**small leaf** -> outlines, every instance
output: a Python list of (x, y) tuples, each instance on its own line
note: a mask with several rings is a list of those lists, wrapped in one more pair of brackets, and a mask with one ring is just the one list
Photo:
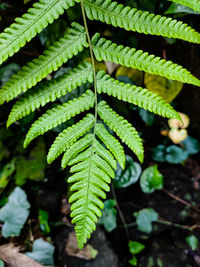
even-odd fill
[(188, 155), (187, 151), (186, 151), (183, 149), (175, 145), (174, 145), (167, 147), (166, 151), (167, 153), (166, 157), (166, 161), (173, 164), (177, 164), (180, 163), (188, 158), (189, 155)]
[(156, 190), (155, 189), (159, 190), (163, 188), (163, 183), (164, 183), (163, 179), (163, 175), (159, 172), (158, 167), (157, 165), (153, 165), (155, 166), (151, 166), (144, 170), (144, 171), (141, 176), (140, 183), (141, 188), (144, 193), (152, 193)]
[(5, 266), (4, 262), (0, 259), (0, 267), (4, 267)]
[(16, 187), (9, 197), (8, 199), (8, 203), (0, 210), (0, 220), (4, 222), (4, 224), (2, 230), (2, 235), (5, 237), (15, 236), (19, 236), (22, 228), (28, 218), (30, 205), (27, 199), (26, 193), (20, 188)]
[(137, 266), (137, 264), (138, 262), (136, 257), (134, 255), (133, 257), (130, 261), (129, 259), (129, 263), (133, 266)]
[(116, 205), (116, 201), (112, 199), (109, 199), (104, 202), (104, 208), (102, 212), (102, 217), (100, 219), (100, 223), (103, 224), (106, 230), (106, 231), (110, 232), (114, 230), (117, 226), (117, 216), (116, 218), (117, 210), (113, 207)]
[(167, 14), (192, 14), (199, 15), (199, 13), (186, 6), (178, 4), (179, 3), (172, 3), (168, 10), (164, 13)]
[(11, 174), (12, 175), (15, 170), (15, 160), (14, 158), (11, 162), (5, 165), (0, 173), (0, 194), (4, 189), (4, 187), (5, 189), (10, 179)]
[(116, 188), (125, 188), (137, 182), (141, 174), (142, 169), (141, 168), (139, 164), (132, 159), (132, 157), (127, 155), (126, 158), (126, 165), (124, 170), (118, 165), (116, 172), (115, 181), (114, 179), (114, 184)]
[(144, 245), (139, 242), (135, 241), (129, 241), (129, 249), (130, 253), (134, 255), (140, 253), (145, 247)]
[(183, 144), (185, 152), (186, 150), (188, 154), (191, 155), (198, 153), (200, 150), (200, 145), (199, 141), (195, 139), (192, 137), (188, 136), (187, 139), (186, 139), (180, 143)]
[(190, 247), (192, 250), (196, 250), (198, 246), (199, 242), (198, 238), (194, 235), (191, 235), (189, 236), (185, 239), (187, 243)]
[(28, 252), (24, 254), (36, 261), (42, 264), (47, 265), (54, 265), (54, 261), (53, 257), (54, 251), (55, 250), (54, 246), (50, 244), (51, 243), (45, 241), (42, 238), (35, 240), (33, 244), (33, 252)]
[(165, 162), (166, 160), (166, 147), (163, 145), (160, 145), (156, 146), (156, 147), (152, 149), (152, 159), (159, 162)]
[(156, 222), (158, 219), (158, 213), (156, 212), (151, 208), (147, 208), (142, 210), (141, 210), (138, 212), (134, 213), (134, 215), (136, 218), (136, 222), (139, 230), (146, 233), (151, 233), (152, 229), (152, 222)]
[(51, 232), (48, 222), (49, 217), (49, 213), (47, 211), (39, 209), (39, 215), (40, 229), (46, 234), (50, 233)]

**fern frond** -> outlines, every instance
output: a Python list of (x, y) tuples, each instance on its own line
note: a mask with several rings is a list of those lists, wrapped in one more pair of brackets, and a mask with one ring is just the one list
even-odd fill
[(49, 110), (44, 114), (36, 121), (34, 122), (26, 136), (25, 143), (24, 141), (24, 146), (25, 148), (29, 145), (31, 141), (40, 135), (42, 135), (46, 132), (53, 128), (54, 128), (80, 113), (86, 110), (88, 110), (94, 106), (94, 94), (91, 90), (87, 90), (81, 97), (73, 99), (68, 102)]
[(103, 92), (109, 95), (111, 95), (119, 99), (136, 105), (149, 111), (167, 118), (176, 118), (180, 120), (181, 120), (180, 115), (167, 103), (159, 96), (153, 93), (146, 89), (121, 82), (112, 78), (103, 71), (100, 71), (97, 75), (97, 90), (99, 94)]
[(198, 12), (200, 12), (200, 1), (198, 0), (169, 0), (171, 1), (185, 6), (189, 7), (194, 10)]
[(92, 20), (99, 20), (108, 24), (110, 24), (116, 27), (124, 28), (124, 29), (146, 34), (159, 35), (171, 38), (177, 38), (185, 40), (191, 42), (196, 43), (200, 43), (200, 34), (186, 24), (180, 21), (174, 19), (159, 15), (155, 15), (146, 11), (137, 10), (136, 8), (126, 7), (111, 0), (83, 0), (84, 4), (88, 18)]
[(122, 146), (119, 141), (108, 132), (103, 125), (104, 124), (98, 123), (96, 126), (96, 134), (98, 137), (106, 146), (114, 156), (119, 163), (123, 170), (125, 167), (125, 162), (126, 160), (124, 150)]
[(5, 101), (9, 101), (14, 98), (21, 93), (26, 91), (35, 85), (53, 71), (56, 71), (62, 64), (67, 62), (71, 58), (76, 55), (86, 47), (88, 46), (86, 39), (86, 33), (84, 27), (76, 23), (72, 23), (72, 27), (60, 40), (56, 42), (46, 50), (44, 51), (43, 55), (41, 55), (36, 59), (29, 63), (21, 69), (18, 73), (13, 75), (9, 81), (4, 85), (0, 91), (0, 104), (4, 103)]
[(68, 149), (67, 150), (64, 154), (61, 165), (63, 167), (61, 168), (66, 168), (67, 165), (71, 166), (71, 165), (75, 164), (71, 161), (75, 160), (73, 159), (78, 157), (76, 156), (81, 155), (78, 153), (80, 153), (90, 146), (91, 144), (93, 135), (91, 134), (87, 134), (87, 135), (79, 140), (75, 143)]
[(153, 74), (155, 74), (166, 77), (166, 78), (200, 86), (200, 81), (195, 77), (186, 69), (181, 66), (170, 61), (165, 60), (143, 51), (128, 47), (124, 47), (123, 45), (118, 45), (109, 40), (107, 40), (104, 38), (100, 38), (100, 34), (96, 33), (92, 40), (93, 49), (96, 59), (99, 61), (105, 60), (106, 61), (111, 61), (124, 66), (134, 68)]
[[(28, 10), (28, 12), (21, 17), (15, 19), (15, 23), (11, 24), (10, 27), (5, 29), (0, 35), (0, 64), (2, 64), (7, 58), (15, 53), (28, 42), (39, 33), (50, 23), (51, 23), (61, 15), (63, 14), (65, 9), (67, 9), (75, 4), (74, 0), (41, 0), (33, 5), (33, 7)], [(79, 0), (75, 1), (80, 2)]]
[(71, 217), (73, 218), (72, 223), (75, 223), (75, 229), (78, 241), (79, 248), (81, 249), (96, 228), (96, 224), (98, 219), (101, 215), (101, 210), (104, 206), (102, 200), (106, 198), (105, 192), (108, 192), (110, 189), (108, 185), (111, 181), (115, 174), (112, 167), (108, 163), (104, 157), (103, 159), (101, 152), (99, 152), (94, 148), (101, 144), (97, 140), (93, 148), (94, 143), (91, 140), (91, 147), (83, 152), (79, 155), (73, 159), (73, 163), (78, 163), (70, 169), (70, 172), (74, 173), (68, 180), (69, 183), (73, 183), (69, 190), (73, 192), (68, 202), (72, 203), (71, 208)]
[(127, 145), (137, 156), (140, 161), (143, 162), (144, 153), (143, 148), (142, 142), (138, 134), (138, 133), (132, 125), (126, 120), (121, 116), (120, 116), (107, 105), (105, 101), (101, 101), (98, 105), (98, 113), (102, 120), (118, 135), (123, 142), (127, 144)]
[(26, 93), (23, 97), (19, 99), (13, 107), (10, 114), (8, 119), (7, 126), (8, 127), (14, 122), (20, 119), (34, 111), (38, 108), (45, 105), (46, 103), (55, 101), (59, 97), (63, 96), (69, 92), (87, 82), (93, 82), (93, 74), (91, 64), (87, 62), (83, 63), (85, 64), (81, 64), (76, 68), (75, 68), (68, 73), (61, 76), (52, 80), (43, 82), (41, 83), (30, 91)]
[(94, 121), (94, 117), (93, 115), (89, 113), (80, 121), (74, 125), (68, 128), (58, 135), (51, 147), (48, 154), (47, 158), (47, 162), (50, 163), (51, 163), (61, 154), (72, 146), (76, 141), (93, 127)]

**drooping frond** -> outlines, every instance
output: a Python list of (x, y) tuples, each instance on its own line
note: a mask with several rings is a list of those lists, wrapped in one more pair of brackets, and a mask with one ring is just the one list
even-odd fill
[(80, 121), (74, 125), (68, 128), (58, 135), (51, 147), (48, 154), (47, 158), (47, 162), (50, 163), (51, 163), (61, 154), (73, 145), (76, 141), (93, 127), (94, 121), (94, 117), (93, 115), (89, 113)]
[(106, 146), (115, 157), (116, 159), (119, 163), (122, 169), (126, 168), (125, 167), (125, 162), (126, 160), (124, 150), (122, 146), (118, 140), (107, 131), (103, 125), (104, 124), (98, 123), (96, 126), (96, 134), (98, 137)]
[(179, 4), (189, 7), (194, 10), (198, 12), (200, 12), (200, 0), (169, 0)]
[(73, 28), (69, 29), (67, 33), (61, 38), (46, 50), (44, 51), (43, 55), (42, 55), (30, 62), (25, 66), (16, 74), (14, 74), (8, 82), (4, 85), (0, 91), (0, 104), (4, 103), (5, 101), (9, 101), (21, 93), (26, 91), (35, 85), (53, 71), (56, 71), (62, 64), (66, 62), (75, 55), (76, 55), (86, 47), (88, 46), (86, 39), (86, 35), (84, 27), (76, 23), (72, 23)]
[(100, 71), (97, 75), (97, 89), (99, 94), (101, 93), (105, 93), (109, 95), (111, 95), (119, 99), (136, 105), (149, 111), (167, 118), (176, 118), (181, 120), (180, 115), (167, 103), (159, 96), (153, 93), (148, 90), (141, 87), (139, 87), (121, 82), (112, 78), (103, 71)]
[(142, 162), (144, 157), (143, 148), (142, 142), (138, 134), (138, 133), (132, 125), (126, 120), (121, 116), (120, 116), (107, 105), (105, 101), (101, 101), (98, 105), (98, 113), (102, 120), (117, 134), (124, 143), (126, 143), (129, 148), (137, 155), (138, 159)]
[[(75, 4), (74, 0), (39, 0), (39, 2), (35, 3), (32, 8), (29, 9), (28, 12), (21, 17), (15, 19), (15, 23), (11, 24), (10, 27), (5, 29), (3, 33), (0, 34), (0, 64), (15, 53), (28, 42), (45, 28), (48, 24), (52, 22), (59, 17), (59, 15), (63, 14), (65, 9), (67, 9)], [(80, 2), (78, 0), (75, 2)]]
[(111, 0), (83, 0), (84, 4), (88, 18), (92, 20), (99, 20), (108, 24), (118, 27), (123, 28), (129, 31), (135, 31), (141, 33), (156, 35), (159, 35), (171, 38), (179, 38), (191, 42), (196, 43), (200, 43), (200, 34), (186, 24), (180, 21), (174, 19), (159, 15), (155, 15), (146, 11), (137, 10), (136, 8), (126, 7)]
[(56, 127), (57, 126), (73, 117), (82, 112), (89, 109), (94, 106), (94, 94), (91, 90), (87, 90), (81, 97), (73, 99), (68, 102), (49, 110), (38, 119), (31, 127), (27, 135), (24, 143), (24, 147), (26, 148), (32, 140), (36, 138), (37, 136), (42, 135), (49, 130)]
[(46, 103), (55, 101), (58, 98), (87, 82), (93, 82), (93, 74), (91, 64), (85, 62), (84, 64), (80, 64), (77, 68), (75, 68), (68, 73), (61, 76), (52, 80), (43, 82), (41, 83), (30, 91), (27, 92), (24, 96), (19, 99), (13, 107), (10, 114), (8, 119), (7, 126), (9, 126), (15, 121), (20, 119), (34, 111), (38, 108), (45, 105)]
[(102, 155), (96, 148), (102, 145), (95, 139), (95, 146), (91, 139), (90, 147), (73, 159), (74, 160), (70, 162), (76, 164), (70, 170), (70, 172), (74, 173), (68, 180), (69, 183), (72, 183), (70, 190), (72, 192), (72, 196), (70, 197), (69, 202), (72, 203), (71, 208), (71, 217), (73, 218), (72, 223), (75, 223), (75, 230), (80, 250), (90, 237), (92, 232), (96, 229), (96, 224), (98, 219), (101, 215), (101, 209), (103, 209), (103, 201), (101, 200), (106, 198), (105, 192), (108, 192), (110, 189), (108, 185), (111, 181), (111, 178), (114, 178), (114, 173), (113, 169), (109, 163), (102, 156)]
[(155, 74), (166, 77), (166, 78), (200, 86), (200, 81), (195, 77), (186, 69), (181, 66), (170, 61), (165, 60), (148, 53), (141, 50), (137, 50), (133, 48), (125, 47), (122, 45), (118, 45), (109, 40), (107, 40), (104, 38), (100, 38), (100, 34), (98, 33), (94, 35), (92, 41), (93, 49), (95, 56), (98, 61), (102, 61), (102, 60), (115, 62), (116, 64), (120, 64), (124, 66), (134, 68), (153, 74)]

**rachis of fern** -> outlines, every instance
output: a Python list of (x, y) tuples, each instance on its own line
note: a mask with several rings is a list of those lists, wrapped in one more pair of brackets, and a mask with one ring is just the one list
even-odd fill
[[(137, 105), (163, 117), (180, 119), (178, 113), (160, 97), (144, 88), (125, 84), (114, 79), (103, 71), (95, 72), (95, 59), (99, 61), (110, 61), (124, 66), (131, 67), (147, 72), (160, 75), (169, 79), (176, 80), (199, 86), (200, 81), (187, 70), (179, 65), (143, 51), (117, 44), (107, 40), (98, 33), (93, 36), (89, 33), (87, 24), (89, 20), (96, 20), (130, 31), (173, 38), (177, 38), (194, 43), (200, 44), (200, 34), (188, 25), (174, 19), (141, 11), (134, 8), (127, 7), (110, 0), (40, 0), (20, 18), (16, 18), (15, 22), (0, 35), (0, 62), (2, 63), (15, 53), (57, 18), (66, 10), (76, 4), (80, 6), (83, 18), (83, 25), (74, 22), (64, 35), (47, 49), (40, 56), (21, 68), (0, 90), (0, 104), (17, 98), (8, 119), (7, 127), (34, 111), (63, 96), (84, 84), (88, 84), (87, 90), (80, 96), (46, 111), (39, 119), (34, 122), (26, 136), (24, 144), (25, 148), (36, 138), (80, 113), (90, 111), (79, 121), (59, 134), (50, 148), (47, 157), (48, 164), (52, 162), (63, 153), (62, 164), (63, 169), (70, 165), (71, 176), (68, 180), (72, 193), (70, 198), (72, 223), (74, 222), (79, 248), (82, 248), (95, 229), (103, 207), (103, 200), (110, 189), (109, 185), (115, 176), (115, 170), (118, 162), (123, 169), (125, 165), (125, 156), (123, 147), (119, 139), (131, 149), (142, 163), (144, 157), (142, 141), (136, 129), (123, 117), (116, 112), (102, 99), (99, 103), (97, 99), (98, 94), (111, 96), (123, 101)], [(46, 80), (47, 75), (57, 70), (65, 63), (85, 49), (89, 50), (91, 58), (91, 64), (87, 62), (82, 62), (72, 70), (58, 78)], [(200, 12), (200, 0), (172, 0), (175, 2), (187, 5)], [(111, 135), (105, 126), (106, 124), (116, 135)]]

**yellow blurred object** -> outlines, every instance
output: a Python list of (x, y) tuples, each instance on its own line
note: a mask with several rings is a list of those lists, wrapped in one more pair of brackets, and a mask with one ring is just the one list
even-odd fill
[(179, 130), (174, 128), (170, 130), (168, 134), (168, 136), (172, 141), (174, 144), (178, 144), (182, 141), (186, 139), (188, 136), (188, 131), (185, 129), (183, 129)]
[(181, 91), (183, 87), (183, 83), (177, 81), (169, 80), (165, 78), (160, 76), (147, 73), (145, 73), (144, 80), (145, 87), (150, 91), (157, 94), (162, 97), (165, 101), (169, 103), (174, 99), (176, 98), (176, 97)]
[[(103, 71), (107, 72), (107, 69), (105, 63), (101, 62), (95, 61), (95, 68), (96, 72), (103, 70)], [(89, 62), (90, 63), (92, 63), (91, 58), (86, 58), (85, 60)]]
[[(190, 122), (190, 119), (186, 114), (179, 112), (179, 114), (182, 120), (182, 122), (176, 119), (169, 119), (168, 122), (169, 127), (172, 128), (178, 129), (179, 128), (185, 129), (189, 126)], [(182, 123), (183, 121), (183, 125)]]
[(143, 76), (144, 76), (142, 71), (135, 69), (122, 66), (120, 66), (117, 71), (116, 74), (116, 78), (120, 76), (126, 76), (130, 78), (134, 83), (134, 84), (138, 86), (142, 86), (143, 82)]

